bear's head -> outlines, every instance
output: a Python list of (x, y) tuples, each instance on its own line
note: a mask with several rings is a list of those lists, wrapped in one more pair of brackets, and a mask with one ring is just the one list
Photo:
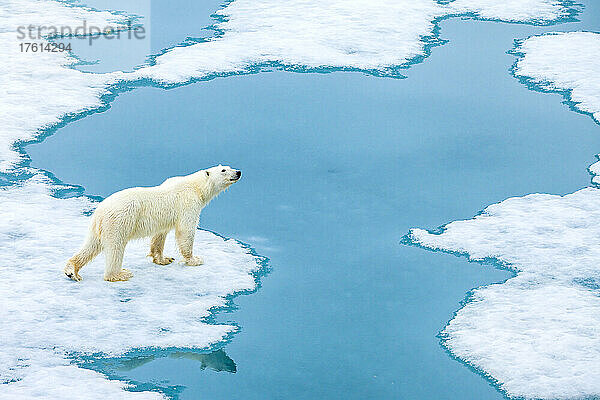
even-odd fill
[(241, 177), (241, 171), (232, 168), (228, 166), (219, 165), (214, 167), (204, 170), (207, 179), (217, 190), (221, 191), (227, 188), (232, 184), (238, 181)]

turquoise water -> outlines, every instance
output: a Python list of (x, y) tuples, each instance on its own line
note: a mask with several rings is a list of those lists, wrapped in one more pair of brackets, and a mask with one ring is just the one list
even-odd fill
[[(82, 185), (88, 194), (105, 196), (124, 187), (157, 184), (169, 176), (186, 173), (221, 162), (244, 170), (243, 180), (212, 203), (202, 214), (201, 227), (250, 243), (259, 254), (269, 257), (272, 270), (257, 293), (236, 298), (239, 309), (215, 316), (217, 321), (236, 321), (243, 329), (216, 354), (158, 356), (121, 361), (104, 368), (114, 375), (158, 386), (181, 386), (180, 399), (292, 399), (315, 398), (500, 399), (503, 395), (484, 379), (446, 354), (436, 337), (471, 288), (507, 279), (509, 272), (398, 244), (410, 227), (434, 227), (456, 219), (471, 217), (477, 210), (508, 197), (534, 192), (569, 193), (590, 183), (586, 169), (600, 148), (599, 128), (587, 117), (572, 112), (560, 102), (560, 96), (530, 91), (507, 72), (515, 58), (505, 53), (514, 39), (552, 30), (595, 29), (588, 21), (599, 13), (589, 5), (582, 22), (546, 28), (451, 19), (442, 23), (442, 36), (451, 43), (434, 49), (430, 58), (406, 71), (407, 79), (383, 79), (356, 73), (302, 74), (278, 72), (223, 78), (169, 90), (142, 88), (120, 95), (109, 110), (69, 124), (40, 144), (26, 147), (33, 165), (50, 171), (63, 181)], [(152, 11), (154, 30), (163, 14)], [(164, 24), (174, 23), (174, 17), (166, 15)]]

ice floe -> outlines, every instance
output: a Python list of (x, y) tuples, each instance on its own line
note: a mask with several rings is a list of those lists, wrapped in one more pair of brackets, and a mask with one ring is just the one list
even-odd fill
[(600, 34), (592, 32), (567, 32), (565, 33), (554, 33), (531, 37), (521, 42), (517, 47), (516, 52), (522, 53), (514, 68), (514, 74), (518, 77), (526, 78), (543, 89), (568, 92), (569, 99), (577, 110), (589, 113), (600, 123), (600, 64), (598, 60), (600, 53)]
[[(598, 61), (600, 54), (600, 34), (593, 32), (565, 32), (531, 37), (517, 45), (516, 53), (521, 56), (514, 66), (514, 74), (518, 77), (524, 78), (533, 83), (543, 90), (564, 92), (567, 96), (571, 106), (580, 111), (591, 114), (597, 123), (600, 123), (600, 65)], [(600, 161), (589, 167), (594, 183), (600, 184)]]
[[(519, 198), (512, 198), (490, 206), (480, 215), (471, 220), (453, 222), (443, 227), (441, 234), (413, 229), (407, 237), (414, 243), (430, 249), (449, 251), (466, 255), (472, 260), (492, 260), (516, 272), (516, 276), (501, 284), (496, 284), (474, 290), (465, 306), (459, 311), (442, 332), (444, 344), (454, 355), (478, 369), (497, 383), (508, 395), (529, 398), (578, 398), (600, 396), (600, 282), (600, 189), (590, 187), (565, 196), (534, 194)], [(574, 109), (591, 114), (596, 121), (600, 121), (600, 65), (597, 60), (600, 49), (600, 35), (592, 32), (549, 33), (526, 39), (518, 44), (515, 53), (520, 57), (514, 67), (514, 74), (542, 90), (564, 92)], [(599, 183), (600, 162), (590, 167), (595, 183)]]
[(408, 236), (415, 243), (430, 249), (450, 251), (468, 255), (471, 260), (492, 259), (516, 272), (516, 276), (501, 284), (496, 284), (474, 290), (468, 302), (456, 315), (443, 331), (443, 342), (453, 354), (477, 368), (496, 381), (508, 395), (530, 398), (580, 398), (600, 395), (600, 289), (600, 189), (587, 188), (565, 196), (534, 194), (518, 198), (512, 198), (490, 206), (481, 214), (470, 220), (452, 222), (444, 227), (442, 233), (431, 233), (421, 229), (413, 229)]
[[(226, 240), (210, 232), (198, 231), (196, 235), (195, 252), (203, 256), (206, 264), (201, 267), (189, 267), (177, 263), (167, 266), (157, 266), (147, 259), (149, 241), (131, 242), (127, 249), (124, 263), (135, 275), (130, 282), (116, 284), (103, 281), (103, 256), (99, 257), (82, 270), (83, 282), (75, 283), (62, 275), (61, 267), (81, 243), (89, 218), (83, 214), (96, 204), (84, 197), (61, 199), (50, 196), (49, 183), (41, 178), (33, 178), (22, 184), (0, 189), (0, 260), (0, 291), (2, 295), (2, 331), (0, 335), (0, 376), (3, 383), (15, 379), (21, 380), (2, 387), (1, 393), (12, 393), (17, 389), (53, 392), (57, 388), (26, 384), (41, 377), (52, 378), (59, 387), (66, 378), (61, 374), (80, 375), (91, 382), (86, 391), (111, 390), (115, 385), (69, 363), (65, 357), (71, 353), (118, 355), (132, 349), (153, 347), (162, 348), (174, 347), (203, 348), (221, 341), (236, 330), (236, 326), (208, 323), (202, 319), (209, 316), (212, 308), (226, 305), (226, 298), (236, 292), (255, 289), (257, 282), (254, 274), (260, 269), (260, 260), (235, 240)], [(167, 241), (165, 254), (177, 255), (174, 240), (171, 236)], [(74, 378), (64, 382), (73, 389)]]
[[(466, 255), (472, 260), (492, 260), (516, 272), (516, 276), (503, 283), (477, 288), (442, 332), (443, 342), (454, 355), (478, 369), (497, 383), (508, 395), (529, 398), (586, 398), (600, 395), (600, 281), (600, 190), (593, 186), (565, 196), (534, 194), (518, 198), (512, 198), (490, 206), (472, 220), (452, 222), (436, 233), (414, 228), (407, 237), (414, 243), (430, 249), (449, 251)], [(600, 68), (596, 58), (600, 51), (600, 35), (592, 32), (568, 32), (534, 36), (519, 43), (515, 52), (520, 57), (514, 67), (514, 74), (542, 90), (564, 92), (574, 109), (591, 114), (597, 123), (600, 119)], [(595, 183), (599, 183), (600, 162), (590, 167)]]
[(14, 148), (15, 143), (33, 139), (40, 130), (58, 123), (66, 115), (70, 115), (96, 108), (101, 105), (100, 97), (107, 92), (107, 86), (118, 80), (119, 74), (95, 74), (83, 73), (70, 67), (78, 61), (66, 52), (22, 52), (19, 44), (29, 42), (41, 43), (46, 41), (37, 38), (37, 32), (34, 28), (34, 39), (19, 39), (18, 27), (47, 27), (42, 33), (51, 33), (50, 27), (68, 27), (74, 31), (85, 23), (88, 31), (90, 27), (105, 27), (110, 26), (116, 29), (123, 26), (126, 20), (124, 16), (69, 6), (65, 3), (51, 0), (0, 0), (0, 72), (0, 117), (2, 121), (0, 128), (0, 172), (10, 169), (19, 161), (20, 155)]
[[(236, 329), (231, 325), (208, 324), (204, 319), (214, 307), (223, 306), (231, 293), (255, 288), (259, 260), (237, 242), (199, 230), (196, 247), (207, 263), (201, 269), (176, 265), (158, 267), (144, 259), (148, 245), (137, 241), (128, 247), (125, 262), (135, 275), (132, 281), (116, 285), (102, 281), (102, 256), (82, 270), (84, 281), (76, 284), (63, 277), (60, 269), (82, 240), (88, 219), (83, 213), (96, 204), (83, 196), (60, 200), (49, 195), (54, 185), (41, 177), (0, 188), (0, 290), (3, 294), (3, 307), (0, 362), (1, 398), (161, 398), (156, 392), (127, 392), (122, 382), (108, 380), (104, 375), (78, 367), (68, 357), (74, 353), (120, 354), (132, 349), (151, 347), (205, 347), (221, 341)], [(427, 43), (435, 43), (435, 19), (455, 15), (523, 22), (552, 22), (569, 14), (569, 3), (552, 0), (505, 1), (469, 0), (451, 2), (378, 0), (319, 2), (315, 1), (235, 0), (218, 12), (220, 35), (208, 41), (170, 50), (156, 58), (156, 64), (131, 73), (91, 74), (71, 69), (76, 59), (65, 53), (21, 53), (16, 28), (22, 25), (79, 27), (85, 19), (88, 26), (122, 26), (127, 17), (73, 6), (54, 0), (0, 0), (0, 118), (0, 172), (14, 171), (20, 159), (15, 143), (34, 139), (41, 131), (73, 115), (102, 106), (102, 98), (118, 81), (149, 78), (162, 83), (182, 83), (194, 78), (254, 70), (264, 64), (277, 64), (300, 69), (328, 67), (366, 70), (391, 75), (395, 68), (426, 54)], [(586, 291), (593, 291), (595, 280), (582, 273), (581, 282), (592, 282), (588, 286), (564, 285), (565, 290), (578, 292), (587, 311)], [(167, 253), (176, 254), (172, 239), (167, 241)], [(461, 335), (449, 333), (449, 341)], [(575, 323), (566, 321), (564, 329)]]
[(545, 24), (564, 18), (571, 16), (572, 11), (571, 6), (566, 1), (554, 0), (506, 0), (502, 1), (492, 0), (456, 0), (450, 3), (454, 13), (465, 14), (472, 14), (481, 19), (498, 20), (509, 22), (523, 22)]
[(126, 22), (126, 16), (71, 6), (67, 3), (50, 0), (0, 0), (0, 51), (3, 56), (0, 60), (0, 115), (5, 123), (0, 129), (0, 172), (9, 170), (19, 162), (20, 156), (14, 147), (16, 142), (31, 140), (43, 129), (59, 123), (64, 117), (96, 109), (102, 105), (101, 97), (117, 82), (148, 78), (164, 84), (180, 84), (196, 78), (252, 71), (266, 64), (277, 64), (302, 70), (322, 67), (365, 70), (385, 75), (397, 75), (396, 68), (426, 55), (428, 43), (437, 43), (434, 33), (436, 19), (454, 15), (471, 15), (482, 18), (524, 22), (552, 22), (570, 13), (569, 3), (553, 0), (506, 1), (501, 4), (490, 0), (458, 0), (444, 5), (432, 0), (378, 0), (352, 1), (338, 0), (327, 2), (299, 0), (235, 0), (216, 13), (221, 21), (214, 25), (223, 33), (216, 38), (192, 45), (172, 48), (155, 58), (155, 64), (127, 74), (119, 72), (104, 74), (83, 73), (71, 68), (76, 59), (66, 53), (22, 52), (17, 34), (18, 26), (68, 26), (74, 30), (85, 22), (87, 27), (122, 27)]
[(236, 0), (217, 12), (221, 20), (215, 27), (223, 33), (220, 37), (188, 46), (172, 48), (155, 59), (155, 65), (139, 70), (132, 75), (139, 78), (149, 78), (162, 83), (177, 84), (196, 78), (249, 71), (258, 66), (275, 63), (298, 69), (334, 68), (367, 70), (386, 75), (394, 75), (396, 68), (426, 54), (427, 43), (435, 42), (434, 31), (436, 19), (456, 15), (465, 15), (516, 22), (552, 22), (567, 16), (571, 11), (566, 2), (551, 0), (513, 0), (501, 2), (490, 0), (458, 0), (444, 4), (431, 0), (379, 0), (357, 1), (335, 0), (326, 2), (299, 0), (280, 1), (276, 0)]

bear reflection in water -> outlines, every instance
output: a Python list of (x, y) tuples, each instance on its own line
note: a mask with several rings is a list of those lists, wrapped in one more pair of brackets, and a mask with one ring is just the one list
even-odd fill
[[(181, 352), (177, 351), (168, 354), (170, 358), (185, 359), (195, 360), (201, 363), (200, 367), (201, 371), (207, 368), (217, 372), (224, 372), (235, 373), (237, 369), (234, 361), (221, 349), (220, 349), (210, 353), (200, 353), (191, 351)], [(119, 370), (132, 370), (161, 357), (154, 355), (150, 355), (131, 358), (120, 363)]]

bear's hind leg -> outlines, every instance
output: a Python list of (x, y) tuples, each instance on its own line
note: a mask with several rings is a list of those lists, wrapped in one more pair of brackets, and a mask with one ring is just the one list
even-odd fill
[(83, 246), (74, 256), (69, 259), (65, 268), (64, 269), (64, 273), (70, 278), (76, 281), (81, 281), (82, 279), (79, 273), (80, 269), (98, 255), (101, 250), (101, 243), (91, 232)]
[(104, 280), (113, 282), (120, 281), (127, 281), (134, 275), (128, 270), (122, 268), (122, 263), (126, 242), (121, 244), (111, 244), (104, 249), (106, 260), (106, 264), (104, 276)]
[(152, 257), (154, 263), (160, 265), (167, 265), (173, 262), (175, 258), (169, 257), (164, 257), (163, 253), (165, 241), (167, 235), (167, 231), (163, 233), (160, 233), (154, 236), (151, 240), (150, 252), (148, 256)]

